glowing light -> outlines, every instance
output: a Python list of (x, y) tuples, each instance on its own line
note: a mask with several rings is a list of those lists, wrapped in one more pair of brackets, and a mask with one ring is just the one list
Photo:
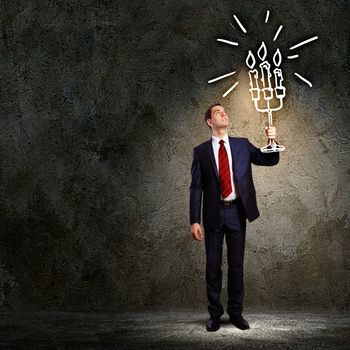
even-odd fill
[[(270, 71), (271, 67), (269, 62), (266, 59), (267, 53), (267, 49), (264, 41), (262, 41), (257, 53), (258, 56), (262, 62), (259, 66), (261, 70), (261, 78), (257, 79), (259, 75), (257, 69), (253, 69), (256, 63), (255, 57), (249, 49), (248, 54), (246, 59), (246, 63), (250, 70), (249, 72), (252, 97), (253, 100), (261, 97), (260, 94), (258, 80), (262, 81), (264, 96), (264, 98), (269, 100), (273, 98), (271, 82), (270, 78), (272, 75)], [(282, 57), (280, 50), (279, 51), (278, 47), (273, 57), (273, 61), (275, 68), (273, 71), (274, 75), (276, 96), (280, 98), (284, 97), (285, 89), (282, 85), (283, 77), (281, 69), (277, 68), (281, 65)], [(295, 45), (290, 48), (291, 51), (296, 48), (318, 39), (318, 36), (314, 36)], [(220, 38), (216, 40), (233, 46), (239, 46), (238, 42), (228, 40)], [(231, 72), (210, 80), (207, 83), (212, 83), (218, 80), (228, 77), (235, 72)], [(235, 14), (233, 16), (236, 22), (244, 33), (248, 32)], [(284, 25), (280, 25), (275, 34), (273, 41), (276, 41)], [(297, 77), (307, 83), (311, 87), (313, 86), (308, 80), (297, 73), (294, 73)], [(266, 11), (265, 23), (267, 23), (270, 15), (270, 10)], [(296, 54), (287, 56), (288, 59), (294, 59), (300, 56)], [(226, 96), (228, 92), (232, 91), (231, 89), (222, 96)], [(231, 27), (235, 29), (232, 23), (230, 22)]]

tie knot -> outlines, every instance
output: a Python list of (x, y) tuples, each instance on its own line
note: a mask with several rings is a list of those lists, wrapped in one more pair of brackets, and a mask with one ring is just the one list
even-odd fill
[(223, 140), (221, 140), (219, 141), (220, 145), (223, 145), (225, 141)]

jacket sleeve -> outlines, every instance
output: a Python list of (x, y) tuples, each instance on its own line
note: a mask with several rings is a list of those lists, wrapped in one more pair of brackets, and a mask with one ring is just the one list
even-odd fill
[[(247, 146), (249, 150), (251, 164), (252, 163), (256, 165), (271, 166), (278, 164), (280, 157), (280, 152), (275, 152), (265, 153), (255, 146), (246, 138)], [(278, 144), (277, 141), (276, 144)]]
[(201, 170), (199, 158), (194, 148), (193, 153), (191, 171), (191, 175), (192, 177), (190, 187), (190, 224), (196, 223), (200, 224), (201, 218), (201, 204), (203, 187)]

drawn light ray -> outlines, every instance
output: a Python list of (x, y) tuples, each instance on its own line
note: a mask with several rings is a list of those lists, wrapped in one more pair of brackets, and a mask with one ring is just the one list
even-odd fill
[(227, 97), (225, 96), (230, 93), (238, 84), (240, 82), (237, 81), (234, 85), (227, 90), (223, 95), (223, 97)]
[(273, 41), (277, 41), (276, 40), (279, 34), (283, 27), (283, 25), (280, 25), (274, 37)]
[(269, 18), (270, 11), (268, 9), (266, 13), (265, 23), (267, 23)]
[(296, 55), (288, 56), (286, 57), (289, 59), (294, 59), (299, 57), (299, 56), (297, 53)]
[(299, 78), (306, 83), (311, 87), (312, 87), (312, 83), (304, 77), (299, 74), (295, 72), (294, 74)]
[(247, 31), (240, 21), (239, 20), (235, 14), (233, 16), (235, 20), (240, 27), (243, 32), (246, 33), (247, 33)]
[(237, 46), (240, 45), (236, 42), (231, 41), (224, 39), (218, 39), (216, 40), (222, 42), (235, 46)]
[(317, 36), (310, 38), (293, 46), (289, 48), (291, 49), (289, 50), (292, 50), (296, 48), (306, 44), (310, 42), (318, 39), (318, 36)]
[(232, 75), (236, 73), (236, 71), (231, 72), (226, 74), (210, 80), (209, 79), (208, 83), (212, 83), (219, 80), (227, 77)]

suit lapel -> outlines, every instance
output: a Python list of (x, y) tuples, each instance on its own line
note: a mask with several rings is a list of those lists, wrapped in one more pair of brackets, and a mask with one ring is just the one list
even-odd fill
[(237, 159), (238, 155), (238, 144), (240, 143), (237, 143), (235, 138), (230, 136), (229, 135), (230, 149), (231, 147), (232, 165), (233, 171), (235, 179), (237, 180), (237, 169), (238, 163)]
[[(211, 163), (217, 179), (218, 183), (220, 183), (218, 171), (217, 166), (215, 160), (213, 148), (212, 143), (212, 139), (210, 138), (207, 142), (207, 147)], [(229, 136), (229, 140), (231, 152), (232, 164), (233, 171), (236, 177), (235, 165), (234, 167), (234, 165), (238, 163), (236, 162), (237, 158), (237, 150), (235, 146), (235, 141), (234, 137)]]
[(218, 182), (220, 183), (219, 178), (219, 176), (216, 163), (215, 160), (213, 148), (212, 142), (212, 138), (210, 138), (207, 142), (207, 146), (211, 163), (216, 176)]

